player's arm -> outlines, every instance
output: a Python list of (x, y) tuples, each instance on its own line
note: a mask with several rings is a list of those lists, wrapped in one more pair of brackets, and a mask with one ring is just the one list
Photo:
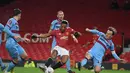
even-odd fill
[(19, 36), (15, 36), (15, 34), (11, 32), (13, 31), (10, 30), (13, 25), (14, 24), (9, 24), (7, 23), (4, 29), (3, 30), (3, 31), (13, 38), (14, 38), (19, 41), (24, 40)]
[(80, 35), (81, 37), (81, 33), (74, 30), (70, 28), (71, 35), (73, 39), (76, 43), (78, 43), (78, 39), (77, 39)]
[(0, 30), (3, 31), (4, 27), (4, 25), (0, 23)]
[(11, 29), (13, 25), (13, 21), (9, 20), (3, 30), (3, 31), (13, 38), (17, 40), (18, 41), (22, 41), (29, 42), (30, 40), (26, 38), (23, 38), (19, 35), (16, 36), (10, 29)]
[(51, 33), (52, 31), (52, 29), (49, 29), (48, 33)]
[(100, 35), (98, 36), (104, 35), (104, 33), (97, 30), (93, 29), (86, 28), (85, 31), (90, 32), (94, 34)]
[(54, 31), (49, 32), (51, 33), (41, 34), (37, 36), (36, 35), (32, 35), (31, 39), (32, 37), (32, 39), (39, 38), (46, 38), (50, 36), (55, 36), (56, 32), (56, 30), (52, 30)]
[(110, 48), (112, 54), (114, 58), (123, 63), (127, 63), (126, 62), (125, 60), (120, 58), (116, 53), (114, 49), (114, 44), (112, 42), (112, 46)]
[(12, 28), (13, 24), (14, 23), (10, 20), (9, 20), (6, 25), (3, 31), (9, 35), (9, 36), (14, 37), (15, 36), (13, 32), (12, 34), (12, 31), (10, 29)]
[(52, 30), (50, 33), (42, 34), (41, 34), (37, 37), (42, 38), (46, 38), (52, 35), (51, 34)]
[(52, 32), (49, 33), (37, 35), (32, 35), (31, 37), (32, 39), (39, 38), (46, 38), (50, 36), (51, 36), (51, 34)]
[(119, 56), (116, 54), (115, 50), (111, 51), (111, 52), (114, 58), (120, 61), (121, 60)]
[(114, 58), (121, 62), (122, 63), (126, 63), (126, 61), (125, 60), (120, 58), (116, 53), (115, 51), (111, 51), (112, 54)]
[(75, 34), (71, 34), (72, 37), (75, 42), (78, 43), (78, 39), (73, 35)]

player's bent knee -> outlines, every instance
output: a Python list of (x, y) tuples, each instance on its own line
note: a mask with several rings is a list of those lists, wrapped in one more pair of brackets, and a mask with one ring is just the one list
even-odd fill
[(51, 56), (52, 58), (56, 58), (58, 53), (56, 50), (53, 50)]
[(99, 73), (101, 70), (102, 69), (98, 66), (96, 66), (95, 69), (95, 73)]

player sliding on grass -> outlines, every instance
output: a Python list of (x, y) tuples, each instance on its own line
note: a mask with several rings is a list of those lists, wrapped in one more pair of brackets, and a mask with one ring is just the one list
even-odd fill
[(83, 61), (80, 63), (79, 61), (78, 68), (80, 71), (80, 68), (86, 64), (89, 59), (93, 59), (92, 60), (94, 64), (94, 69), (95, 73), (99, 73), (101, 71), (101, 67), (102, 59), (106, 50), (109, 49), (110, 49), (113, 56), (113, 57), (121, 62), (125, 63), (126, 61), (122, 59), (119, 58), (117, 54), (116, 54), (114, 49), (114, 45), (112, 41), (112, 37), (117, 33), (116, 29), (112, 27), (109, 27), (106, 33), (106, 34), (97, 30), (93, 30), (86, 28), (87, 33), (88, 32), (92, 32), (91, 33), (99, 35), (99, 38), (92, 48), (87, 52), (85, 56), (86, 58), (86, 63), (82, 63)]
[[(44, 70), (45, 73), (48, 73), (47, 70), (48, 67), (50, 67), (54, 69), (54, 70), (61, 67), (62, 66), (66, 63), (69, 57), (69, 51), (66, 49), (68, 45), (69, 40), (69, 36), (72, 36), (75, 42), (78, 43), (78, 41), (74, 35), (78, 33), (72, 29), (73, 28), (67, 27), (68, 21), (63, 20), (61, 23), (61, 24), (60, 28), (56, 30), (52, 30), (51, 33), (43, 34), (37, 37), (45, 38), (51, 36), (55, 36), (57, 43), (55, 47), (53, 49), (51, 54), (51, 58), (49, 58), (47, 62), (46, 61), (45, 66), (41, 66), (40, 68)], [(56, 63), (54, 66), (50, 66), (53, 62), (53, 60), (55, 60), (57, 56), (61, 56), (61, 61)]]

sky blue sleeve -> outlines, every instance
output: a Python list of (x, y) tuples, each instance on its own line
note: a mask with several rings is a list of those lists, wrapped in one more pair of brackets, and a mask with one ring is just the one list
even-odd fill
[(2, 32), (0, 30), (0, 46), (2, 42)]
[(54, 21), (56, 20), (52, 21), (50, 29), (53, 30), (55, 29), (55, 25), (56, 21)]
[(113, 42), (112, 43), (112, 44), (110, 48), (111, 51), (114, 51), (114, 47), (115, 49)]
[(3, 31), (9, 35), (9, 36), (14, 37), (14, 33), (10, 32), (12, 31), (10, 30), (13, 25), (13, 21), (11, 20), (9, 20), (6, 25)]
[(3, 31), (4, 27), (5, 26), (0, 23), (0, 30)]
[(99, 36), (104, 35), (104, 33), (94, 29), (95, 30), (90, 30), (91, 33), (99, 35)]
[(120, 58), (116, 53), (112, 53), (113, 57), (118, 60), (120, 60)]
[(3, 26), (0, 22), (0, 46), (2, 42), (2, 32), (4, 28), (4, 24)]
[(115, 52), (112, 52), (113, 57), (118, 60), (120, 60), (120, 57), (117, 55), (114, 49), (114, 45), (112, 41), (112, 44), (110, 48), (111, 51), (113, 51)]

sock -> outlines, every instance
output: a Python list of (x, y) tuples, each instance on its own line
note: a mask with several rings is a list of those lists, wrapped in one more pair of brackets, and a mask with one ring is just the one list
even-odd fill
[(47, 62), (45, 64), (47, 67), (51, 65), (53, 63), (53, 59), (51, 58), (49, 58)]
[(68, 71), (71, 70), (70, 62), (70, 58), (69, 58), (66, 63), (66, 67)]
[(24, 64), (25, 61), (26, 60), (21, 57), (18, 57), (19, 62), (17, 63), (20, 64)]
[(50, 65), (53, 66), (57, 63), (56, 60), (53, 60), (53, 63)]
[(51, 68), (55, 69), (59, 68), (65, 64), (63, 63), (59, 62), (57, 63)]
[(10, 62), (7, 68), (7, 72), (10, 72), (16, 65), (16, 63), (12, 62)]
[(3, 67), (5, 66), (1, 58), (0, 59), (0, 66)]
[(81, 65), (82, 67), (87, 63), (88, 59), (86, 58), (85, 58), (81, 61)]

